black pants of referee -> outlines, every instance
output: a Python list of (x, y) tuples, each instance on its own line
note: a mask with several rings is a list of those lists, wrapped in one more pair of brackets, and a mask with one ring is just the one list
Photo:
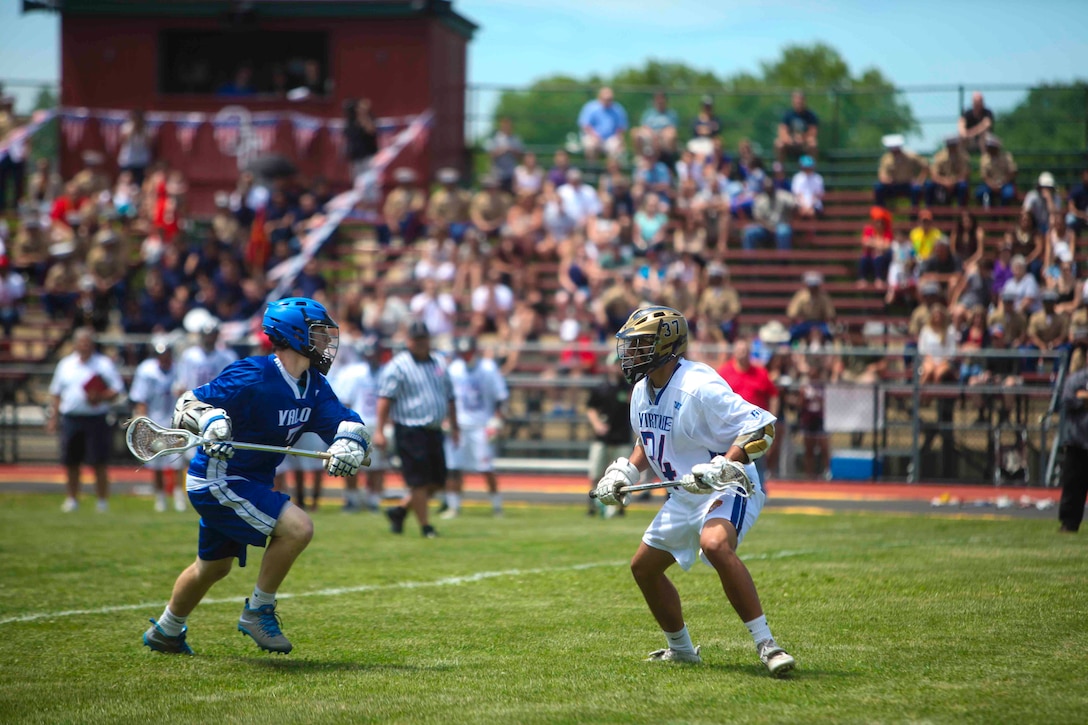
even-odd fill
[(1088, 498), (1088, 449), (1069, 444), (1065, 449), (1064, 459), (1062, 465), (1061, 485), (1062, 489), (1058, 512), (1059, 519), (1063, 530), (1075, 532), (1079, 529), (1085, 513), (1086, 498)]

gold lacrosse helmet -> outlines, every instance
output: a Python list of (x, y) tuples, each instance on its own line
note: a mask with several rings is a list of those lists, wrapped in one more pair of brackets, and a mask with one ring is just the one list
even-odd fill
[(617, 351), (624, 377), (629, 384), (634, 384), (653, 371), (683, 354), (687, 350), (688, 336), (688, 325), (686, 319), (678, 310), (663, 306), (649, 306), (634, 311), (617, 334)]

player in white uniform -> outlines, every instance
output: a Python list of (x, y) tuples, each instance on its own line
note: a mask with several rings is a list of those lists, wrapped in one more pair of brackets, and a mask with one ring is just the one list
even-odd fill
[[(152, 341), (153, 356), (140, 363), (136, 369), (130, 391), (130, 398), (134, 405), (133, 416), (147, 416), (155, 422), (166, 427), (171, 427), (176, 397), (174, 388), (176, 373), (171, 345), (166, 339), (160, 338)], [(155, 491), (155, 510), (160, 513), (167, 510), (167, 494), (172, 493), (175, 511), (186, 511), (186, 490), (178, 485), (179, 473), (188, 463), (184, 455), (179, 454), (172, 456), (162, 456), (144, 464), (146, 468), (153, 471), (153, 483)]]
[(197, 322), (195, 331), (199, 336), (199, 343), (188, 348), (179, 356), (175, 381), (175, 398), (186, 391), (192, 390), (208, 383), (216, 377), (229, 365), (239, 358), (231, 349), (218, 347), (219, 321), (207, 314)]
[(455, 396), (460, 436), (456, 445), (449, 436), (445, 440), (445, 453), (450, 474), (446, 489), (447, 509), (440, 516), (447, 519), (459, 516), (464, 472), (483, 473), (491, 499), (493, 515), (502, 515), (502, 502), (494, 469), (494, 439), (500, 434), (502, 427), (502, 407), (509, 396), (504, 378), (493, 360), (478, 357), (475, 338), (461, 337), (455, 341), (456, 358), (450, 363), (448, 370)]
[[(356, 412), (366, 421), (377, 421), (378, 379), (381, 363), (382, 348), (378, 339), (372, 336), (366, 336), (352, 344), (357, 360), (335, 371), (335, 376), (330, 382), (339, 399), (348, 407)], [(345, 511), (356, 511), (363, 507), (370, 511), (379, 511), (381, 504), (386, 470), (390, 467), (384, 451), (375, 447), (370, 450), (370, 464), (365, 473), (366, 497), (362, 500), (358, 488), (358, 475), (345, 477)]]
[(665, 572), (675, 562), (687, 571), (699, 557), (717, 571), (727, 597), (753, 637), (759, 657), (773, 675), (780, 676), (794, 668), (794, 658), (777, 645), (768, 626), (754, 582), (744, 563), (737, 557), (736, 548), (757, 519), (767, 497), (752, 461), (765, 453), (773, 441), (775, 416), (740, 398), (710, 366), (684, 359), (688, 337), (687, 320), (676, 309), (657, 306), (636, 310), (616, 335), (618, 356), (627, 381), (632, 384), (631, 420), (638, 437), (630, 459), (620, 458), (610, 464), (594, 493), (604, 505), (615, 505), (630, 497), (619, 489), (638, 483), (642, 471), (650, 468), (663, 481), (676, 481), (669, 497), (647, 530), (631, 564), (632, 573), (655, 619), (665, 632), (668, 647), (651, 653), (648, 660), (700, 663), (699, 649), (693, 645), (684, 622), (679, 594)]

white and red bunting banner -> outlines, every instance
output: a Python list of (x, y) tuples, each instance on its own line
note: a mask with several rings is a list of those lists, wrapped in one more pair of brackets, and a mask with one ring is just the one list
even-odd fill
[(66, 144), (70, 149), (79, 146), (82, 142), (87, 124), (91, 116), (90, 111), (86, 108), (79, 108), (75, 109), (68, 109), (62, 112), (61, 119), (61, 130)]
[(295, 114), (291, 117), (292, 131), (294, 140), (297, 150), (304, 153), (308, 150), (317, 134), (324, 125), (324, 121), (320, 119), (307, 116), (300, 114)]
[(99, 131), (107, 151), (111, 156), (118, 151), (120, 144), (121, 129), (127, 118), (127, 114), (119, 113), (102, 114), (98, 116)]
[(207, 120), (206, 114), (198, 113), (188, 113), (179, 118), (174, 118), (175, 132), (179, 145), (184, 153), (191, 152), (196, 135), (199, 129)]
[(345, 146), (344, 131), (346, 123), (343, 119), (330, 119), (324, 123), (328, 133), (329, 139), (335, 151), (336, 156), (342, 158), (344, 155)]
[(158, 112), (145, 113), (145, 125), (147, 129), (150, 141), (154, 142), (158, 137), (163, 125), (170, 120), (169, 114)]
[(229, 118), (227, 119), (216, 119), (211, 122), (213, 127), (213, 137), (221, 153), (227, 156), (233, 156), (236, 152), (241, 136), (241, 123), (239, 119), (235, 118)]
[(258, 151), (263, 154), (272, 149), (275, 143), (278, 130), (279, 120), (279, 116), (269, 115), (262, 115), (254, 118), (252, 125), (252, 130)]

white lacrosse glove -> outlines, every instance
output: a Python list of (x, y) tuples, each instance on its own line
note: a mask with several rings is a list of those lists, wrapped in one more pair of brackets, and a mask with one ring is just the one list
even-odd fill
[(599, 481), (594, 491), (594, 498), (604, 505), (627, 505), (630, 500), (630, 493), (620, 493), (619, 489), (625, 486), (632, 486), (638, 483), (640, 476), (638, 469), (626, 458), (621, 457), (617, 459), (607, 467), (605, 473)]
[(365, 425), (351, 421), (342, 421), (339, 426), (337, 433), (332, 444), (327, 451), (332, 457), (327, 460), (326, 469), (331, 476), (344, 477), (357, 474), (361, 467), (370, 466), (370, 457), (369, 453), (371, 436)]
[(205, 440), (203, 447), (204, 451), (211, 457), (221, 460), (228, 460), (233, 457), (235, 450), (231, 443), (232, 433), (232, 425), (231, 420), (226, 411), (220, 408), (212, 408), (202, 413), (199, 419), (200, 434)]
[(487, 422), (485, 426), (485, 434), (488, 440), (489, 441), (493, 441), (502, 437), (504, 430), (504, 421), (498, 416), (492, 416)]
[(727, 459), (722, 456), (716, 456), (708, 463), (695, 464), (692, 468), (692, 472), (682, 477), (680, 483), (682, 488), (691, 493), (703, 495), (719, 492), (730, 491), (742, 497), (749, 497), (753, 491), (753, 487), (742, 463)]

